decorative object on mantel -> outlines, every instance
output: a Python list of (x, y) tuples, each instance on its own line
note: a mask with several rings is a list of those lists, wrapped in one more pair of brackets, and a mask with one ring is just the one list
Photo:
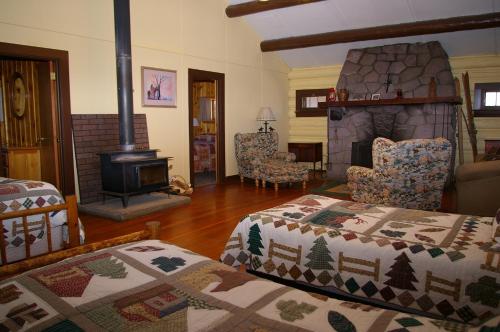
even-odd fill
[(339, 101), (343, 102), (348, 101), (349, 97), (349, 91), (347, 89), (343, 88), (338, 90), (338, 97)]
[(264, 133), (271, 132), (275, 130), (270, 125), (268, 128), (269, 121), (276, 121), (276, 120), (275, 116), (270, 107), (261, 107), (261, 108), (258, 115), (256, 120), (259, 121), (263, 122), (264, 126), (264, 129), (262, 126), (259, 128), (259, 132)]
[(434, 98), (437, 96), (437, 92), (436, 81), (434, 77), (431, 77), (429, 83), (428, 90), (429, 88), (428, 95), (430, 98)]
[(397, 89), (396, 92), (396, 98), (400, 99), (401, 98), (403, 97), (403, 93), (402, 89)]
[[(336, 94), (335, 87), (334, 89), (333, 87), (329, 89), (328, 94), (328, 101), (330, 102), (334, 102), (336, 99)], [(340, 99), (340, 96), (339, 97)]]

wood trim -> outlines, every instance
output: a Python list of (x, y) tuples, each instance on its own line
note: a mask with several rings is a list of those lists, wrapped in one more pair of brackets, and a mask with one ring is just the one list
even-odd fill
[(454, 97), (437, 97), (429, 98), (431, 97), (419, 98), (399, 98), (391, 99), (369, 100), (355, 100), (343, 102), (339, 102), (337, 101), (333, 102), (319, 103), (319, 108), (338, 107), (355, 107), (372, 106), (395, 105), (404, 105), (427, 104), (445, 103), (456, 104), (462, 104), (462, 100), (461, 97)]
[(217, 130), (216, 137), (216, 160), (217, 176), (216, 183), (218, 184), (224, 182), (225, 178), (225, 96), (225, 75), (222, 73), (212, 72), (188, 68), (188, 97), (189, 113), (188, 122), (189, 130), (190, 172), (190, 181), (195, 187), (194, 178), (194, 163), (193, 152), (194, 150), (192, 121), (193, 115), (193, 95), (192, 86), (195, 81), (216, 81), (216, 95), (217, 105), (216, 126)]
[(482, 109), (478, 110), (473, 110), (474, 117), (500, 117), (500, 110), (487, 110)]
[(53, 61), (57, 79), (58, 97), (58, 111), (60, 128), (61, 164), (62, 177), (61, 180), (61, 190), (64, 195), (73, 195), (75, 192), (75, 184), (73, 162), (72, 123), (71, 118), (70, 95), (69, 72), (69, 51), (14, 44), (0, 42), (0, 57), (5, 57), (44, 61)]
[[(49, 229), (50, 220), (47, 215), (51, 212), (65, 210), (67, 211), (67, 219), (69, 238), (69, 247), (74, 247), (79, 245), (79, 238), (78, 215), (76, 199), (75, 195), (65, 196), (65, 203), (45, 207), (2, 213), (0, 215), (0, 228), (3, 228), (3, 222), (6, 220), (16, 218), (22, 218), (24, 233), (25, 237), (28, 237), (29, 232), (27, 222), (27, 217), (33, 215), (44, 214), (46, 219), (47, 229)], [(6, 249), (7, 245), (3, 239), (0, 242), (0, 251), (2, 262), (7, 262)], [(26, 254), (28, 260), (31, 256), (30, 244), (25, 242)], [(51, 252), (51, 245), (48, 245), (49, 253)], [(49, 241), (49, 235), (46, 240)], [(0, 272), (3, 271), (0, 266)], [(5, 264), (4, 266), (11, 265), (9, 264)]]
[(326, 108), (317, 108), (319, 109), (310, 110), (306, 110), (296, 111), (296, 117), (323, 117), (327, 116), (327, 112)]
[(326, 109), (323, 109), (319, 107), (315, 108), (302, 108), (302, 98), (307, 97), (325, 96), (325, 100), (328, 96), (329, 89), (325, 88), (323, 89), (300, 89), (295, 91), (296, 95), (296, 117), (319, 117), (327, 115)]
[(316, 34), (261, 41), (261, 51), (266, 52), (317, 46), (360, 41), (401, 37), (439, 33), (468, 30), (491, 28), (500, 26), (500, 12), (494, 12), (494, 13), (466, 16), (455, 17), (390, 25), (338, 31)]
[(10, 276), (29, 270), (51, 264), (74, 256), (92, 252), (98, 250), (131, 242), (147, 239), (158, 239), (160, 224), (158, 221), (153, 221), (145, 223), (145, 230), (117, 237), (99, 242), (84, 245), (56, 252), (46, 255), (29, 259), (19, 262), (0, 266), (0, 280), (6, 279)]
[(302, 5), (321, 1), (325, 0), (280, 0), (278, 1), (252, 1), (228, 6), (225, 11), (227, 16), (231, 18), (236, 17), (257, 13), (271, 10), (284, 8), (298, 5)]

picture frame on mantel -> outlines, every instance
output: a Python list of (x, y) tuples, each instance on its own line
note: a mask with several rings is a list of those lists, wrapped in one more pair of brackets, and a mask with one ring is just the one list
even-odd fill
[(174, 70), (163, 69), (150, 67), (141, 66), (141, 78), (142, 100), (142, 107), (160, 107), (173, 108), (177, 107), (177, 72)]

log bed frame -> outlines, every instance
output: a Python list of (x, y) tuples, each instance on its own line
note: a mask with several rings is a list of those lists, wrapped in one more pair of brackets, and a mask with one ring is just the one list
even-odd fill
[[(27, 217), (31, 215), (40, 214), (44, 214), (45, 220), (50, 221), (49, 214), (55, 211), (67, 210), (67, 219), (69, 238), (69, 243), (67, 243), (64, 250), (56, 251), (52, 250), (51, 234), (50, 227), (47, 227), (47, 243), (48, 253), (31, 258), (30, 244), (26, 241), (26, 259), (6, 264), (0, 266), (0, 280), (2, 280), (16, 274), (35, 268), (47, 265), (74, 256), (130, 242), (148, 239), (159, 239), (160, 227), (160, 223), (157, 221), (146, 222), (144, 230), (111, 239), (89, 244), (80, 245), (79, 240), (78, 214), (76, 198), (73, 194), (65, 197), (65, 203), (52, 206), (5, 213), (0, 214), (0, 229), (3, 229), (3, 221), (12, 218), (22, 218), (24, 233), (25, 237), (29, 235)], [(0, 236), (0, 254), (3, 262), (6, 262), (6, 245), (3, 236)]]

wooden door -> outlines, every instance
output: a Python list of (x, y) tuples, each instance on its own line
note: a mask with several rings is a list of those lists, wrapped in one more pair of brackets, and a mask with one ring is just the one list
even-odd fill
[(59, 173), (60, 168), (59, 157), (57, 117), (56, 90), (56, 83), (54, 71), (52, 62), (38, 62), (38, 94), (40, 118), (40, 131), (38, 141), (40, 152), (40, 168), (41, 180), (47, 182), (54, 184), (58, 188), (60, 188)]
[[(213, 126), (215, 133), (215, 144), (216, 158), (215, 162), (216, 174), (216, 184), (224, 182), (225, 178), (225, 126), (224, 122), (225, 96), (225, 75), (221, 73), (212, 72), (188, 68), (188, 84), (189, 116), (190, 158), (190, 183), (196, 186), (194, 167), (194, 136), (195, 128), (193, 125), (194, 111), (195, 107), (194, 102), (194, 88), (195, 82), (215, 82), (212, 86), (215, 99), (215, 110)], [(210, 124), (207, 124), (207, 131)]]

